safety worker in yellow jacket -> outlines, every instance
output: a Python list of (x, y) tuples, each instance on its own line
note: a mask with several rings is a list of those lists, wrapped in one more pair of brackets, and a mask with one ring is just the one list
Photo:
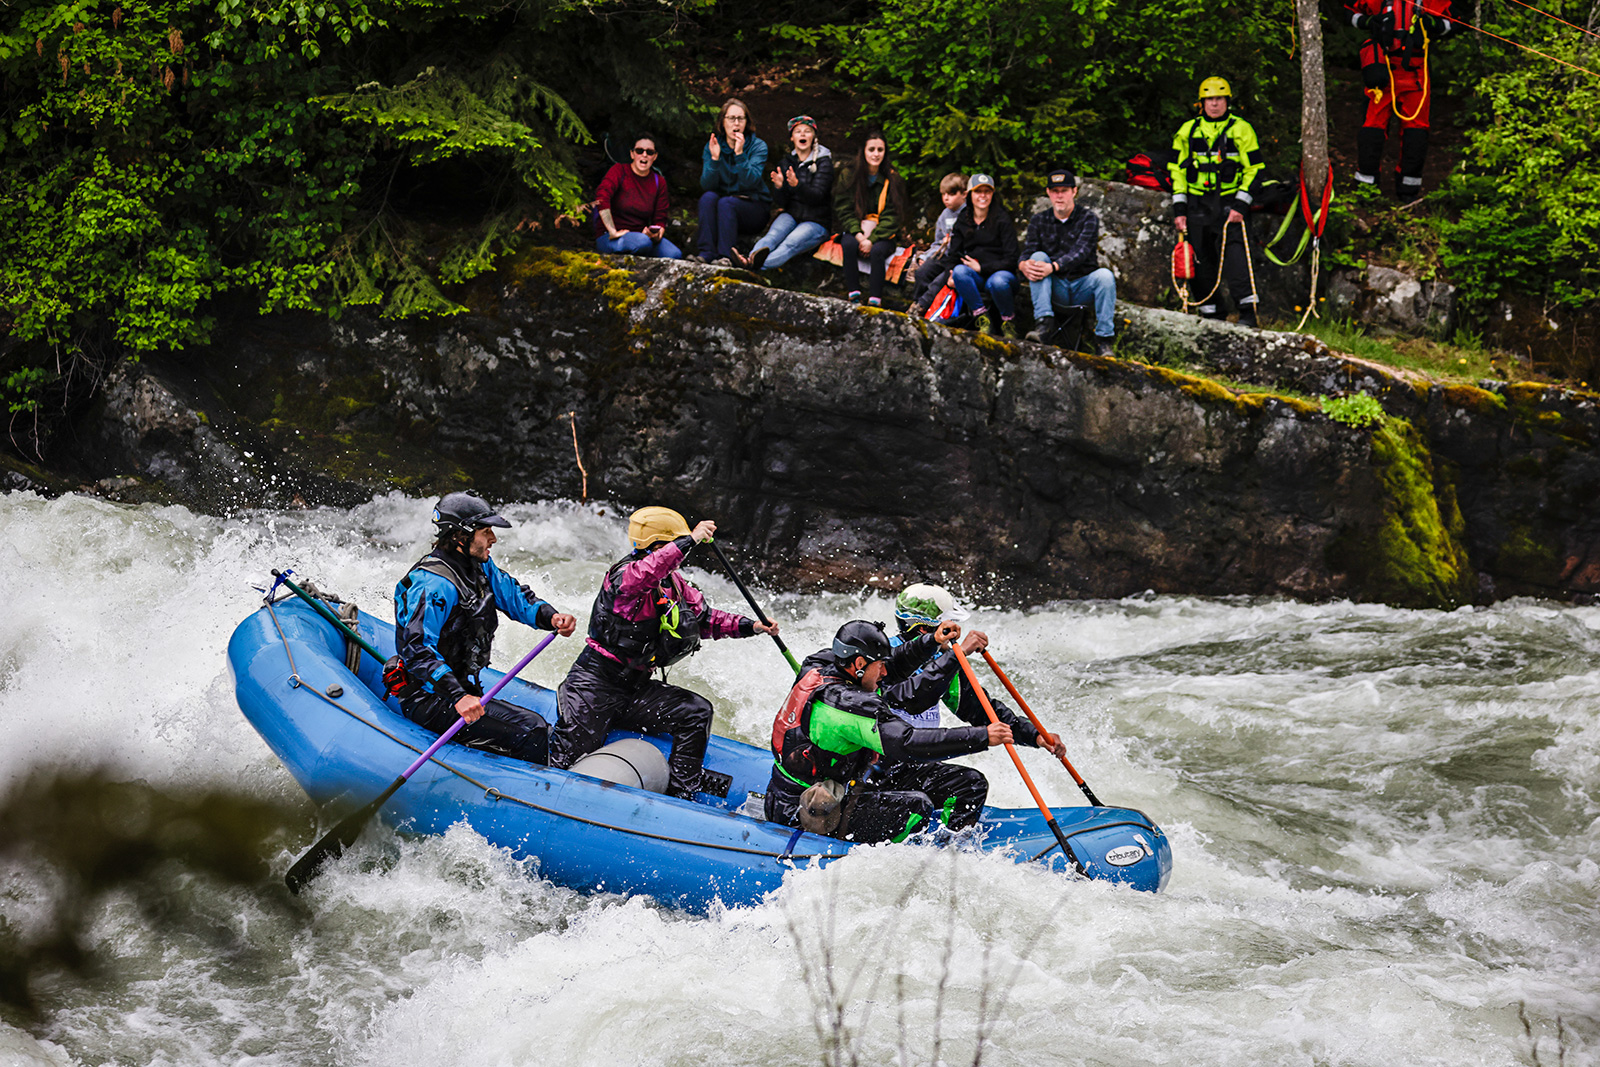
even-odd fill
[(1219, 263), (1230, 294), (1244, 324), (1258, 327), (1258, 297), (1247, 261), (1252, 188), (1264, 162), (1254, 127), (1230, 112), (1231, 88), (1225, 79), (1213, 76), (1201, 82), (1198, 95), (1201, 115), (1182, 124), (1171, 145), (1178, 157), (1169, 167), (1173, 183), (1175, 226), (1192, 241), (1196, 255), (1195, 283), (1202, 294), (1209, 294), (1198, 307), (1203, 318), (1224, 318), (1217, 299)]

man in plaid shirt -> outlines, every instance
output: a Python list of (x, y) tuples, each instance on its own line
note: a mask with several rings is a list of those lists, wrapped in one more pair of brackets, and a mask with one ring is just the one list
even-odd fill
[(1098, 265), (1099, 218), (1092, 209), (1076, 207), (1077, 178), (1069, 169), (1057, 168), (1047, 176), (1047, 193), (1052, 207), (1031, 217), (1018, 269), (1030, 283), (1036, 327), (1027, 336), (1029, 340), (1049, 341), (1055, 331), (1054, 305), (1092, 304), (1095, 312), (1095, 352), (1101, 356), (1113, 356), (1116, 283), (1111, 271)]

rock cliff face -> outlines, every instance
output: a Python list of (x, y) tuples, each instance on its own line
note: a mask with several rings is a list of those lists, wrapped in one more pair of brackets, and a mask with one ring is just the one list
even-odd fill
[[(471, 484), (498, 500), (579, 496), (584, 477), (574, 459), (573, 420), (591, 495), (631, 507), (657, 501), (719, 522), (726, 539), (776, 582), (849, 588), (933, 576), (973, 593), (1030, 600), (1159, 592), (1339, 597), (1439, 605), (1518, 592), (1569, 595), (1600, 589), (1594, 439), (1600, 428), (1592, 397), (1425, 386), (1334, 355), (1308, 338), (1207, 324), (1161, 311), (1121, 308), (1124, 356), (1197, 366), (1287, 393), (1245, 392), (1163, 366), (990, 340), (694, 266), (540, 251), (474, 286), (470, 314), (419, 327), (349, 317), (336, 324), (300, 317), (240, 320), (218, 345), (175, 364), (130, 367), (80, 427), (81, 463), (95, 475), (136, 477), (139, 493), (167, 494), (211, 509), (260, 503), (347, 503), (391, 486), (427, 494)], [(1304, 394), (1357, 390), (1378, 394), (1394, 417), (1361, 429), (1330, 420)]]

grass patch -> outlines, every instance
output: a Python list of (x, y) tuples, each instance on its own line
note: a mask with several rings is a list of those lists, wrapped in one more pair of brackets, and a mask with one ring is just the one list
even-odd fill
[(1484, 347), (1479, 336), (1464, 330), (1457, 331), (1455, 342), (1448, 343), (1422, 338), (1401, 339), (1376, 337), (1360, 324), (1347, 319), (1312, 319), (1299, 331), (1317, 338), (1336, 351), (1396, 368), (1420, 373), (1441, 380), (1472, 381), (1489, 378), (1520, 378), (1517, 362), (1509, 356)]

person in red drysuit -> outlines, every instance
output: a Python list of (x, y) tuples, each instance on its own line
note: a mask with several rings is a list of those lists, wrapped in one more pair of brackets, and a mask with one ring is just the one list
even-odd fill
[(1403, 202), (1420, 198), (1429, 131), (1433, 91), (1428, 64), (1429, 47), (1454, 33), (1458, 25), (1449, 18), (1450, 0), (1345, 0), (1353, 26), (1369, 34), (1360, 51), (1364, 87), (1369, 100), (1365, 121), (1357, 136), (1357, 182), (1376, 185), (1391, 116), (1400, 120), (1402, 131), (1395, 193)]

